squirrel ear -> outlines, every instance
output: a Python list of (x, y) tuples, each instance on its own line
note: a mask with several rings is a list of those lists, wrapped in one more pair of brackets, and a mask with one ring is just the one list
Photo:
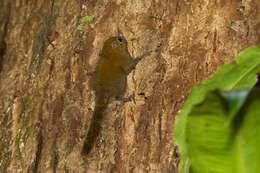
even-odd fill
[(124, 38), (123, 34), (119, 28), (117, 30), (117, 36), (119, 37), (123, 37)]

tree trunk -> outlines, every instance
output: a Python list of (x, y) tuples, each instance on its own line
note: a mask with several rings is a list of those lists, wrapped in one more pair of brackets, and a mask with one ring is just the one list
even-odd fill
[[(224, 63), (230, 62), (239, 51), (252, 44), (260, 43), (260, 0), (200, 0), (196, 1), (166, 0), (134, 0), (128, 1), (112, 0), (0, 0), (0, 149), (0, 173), (90, 173), (94, 172), (111, 173), (172, 173), (177, 172), (178, 155), (174, 146), (173, 128), (175, 116), (193, 85), (205, 79)], [(153, 50), (151, 54), (140, 61), (133, 72), (128, 75), (127, 86), (124, 97), (134, 96), (131, 101), (125, 102), (111, 99), (105, 113), (102, 129), (93, 149), (87, 156), (81, 156), (80, 153), (93, 111), (95, 95), (91, 86), (93, 72), (97, 63), (104, 41), (110, 37), (117, 35), (118, 29), (122, 32), (128, 41), (129, 50), (132, 56), (136, 57), (147, 51)], [(93, 22), (79, 30), (80, 19), (86, 15), (96, 16)]]

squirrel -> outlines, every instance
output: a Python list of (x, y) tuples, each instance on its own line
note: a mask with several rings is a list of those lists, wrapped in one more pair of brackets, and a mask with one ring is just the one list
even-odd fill
[(143, 53), (145, 54), (136, 58), (132, 58), (128, 50), (128, 45), (127, 41), (123, 35), (118, 36), (112, 37), (106, 40), (101, 51), (99, 59), (95, 70), (94, 77), (95, 106), (93, 114), (87, 134), (81, 151), (81, 155), (87, 155), (91, 150), (101, 130), (101, 124), (103, 119), (103, 115), (106, 108), (108, 104), (110, 98), (114, 98), (118, 99), (122, 96), (126, 88), (127, 78), (128, 74), (132, 71), (140, 60), (150, 52)]

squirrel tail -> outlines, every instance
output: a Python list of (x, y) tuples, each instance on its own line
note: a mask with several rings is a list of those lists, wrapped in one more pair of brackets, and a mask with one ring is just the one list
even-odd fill
[(103, 118), (103, 112), (105, 111), (107, 104), (105, 104), (104, 99), (98, 99), (96, 102), (96, 103), (93, 115), (91, 121), (89, 129), (88, 129), (86, 137), (84, 142), (83, 147), (81, 151), (81, 155), (85, 155), (89, 154), (94, 145), (99, 134), (101, 130), (101, 126)]

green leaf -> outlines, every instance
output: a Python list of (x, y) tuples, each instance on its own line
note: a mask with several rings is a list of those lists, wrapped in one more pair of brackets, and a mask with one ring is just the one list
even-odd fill
[(233, 92), (227, 91), (229, 92), (223, 92), (221, 93), (223, 97), (227, 100), (226, 105), (227, 107), (228, 105), (229, 112), (227, 124), (230, 125), (230, 124), (239, 111), (241, 107), (244, 103), (245, 102), (248, 95), (250, 91), (251, 90), (240, 90), (240, 92)]
[[(191, 111), (195, 105), (202, 103), (206, 96), (208, 92), (218, 89), (226, 91), (229, 91), (233, 89), (252, 88), (256, 84), (257, 80), (256, 73), (260, 72), (260, 46), (251, 46), (240, 53), (236, 59), (236, 63), (232, 64), (223, 65), (214, 75), (207, 80), (198, 85), (193, 88), (190, 95), (185, 102), (181, 111), (176, 119), (175, 128), (175, 141), (179, 149), (181, 156), (181, 163), (180, 167), (185, 173), (189, 172), (190, 160), (188, 153), (187, 136), (187, 129), (188, 117)], [(243, 104), (242, 100), (241, 103), (232, 103), (237, 105), (233, 109), (233, 117), (238, 110), (237, 109)], [(231, 121), (234, 119), (230, 116), (229, 121)], [(226, 123), (228, 125), (228, 119)]]
[[(259, 107), (260, 103), (260, 89), (255, 89), (249, 94), (249, 90), (238, 90), (226, 92), (224, 93), (231, 95), (236, 95), (237, 100), (242, 99), (245, 104), (240, 104), (238, 115), (233, 120), (231, 124), (227, 125), (226, 122), (228, 121), (231, 109), (225, 104), (231, 100), (222, 92), (217, 91), (209, 92), (205, 99), (201, 104), (194, 106), (188, 118), (187, 125), (187, 139), (188, 155), (190, 162), (190, 172), (195, 173), (260, 173), (260, 149), (258, 146), (260, 143), (260, 125), (259, 127), (260, 119), (260, 111)], [(244, 101), (245, 97), (245, 92), (248, 98)]]
[(84, 30), (85, 26), (86, 26), (93, 22), (95, 18), (95, 16), (91, 16), (93, 15), (89, 16), (85, 16), (80, 19), (79, 24), (77, 28), (77, 30), (82, 31)]

